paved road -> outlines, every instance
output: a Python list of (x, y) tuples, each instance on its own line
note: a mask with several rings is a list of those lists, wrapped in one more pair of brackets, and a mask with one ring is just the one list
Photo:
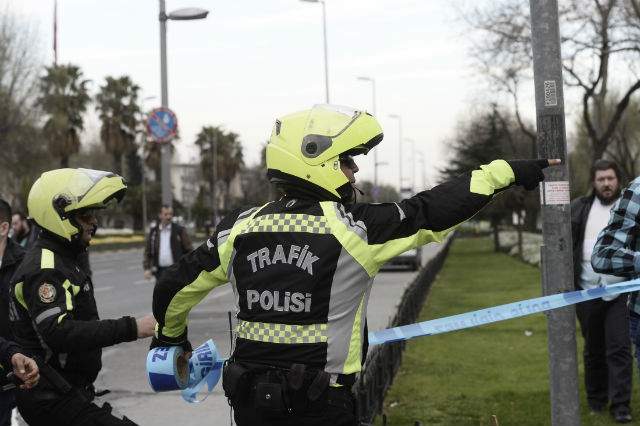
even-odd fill
[[(167, 426), (200, 426), (204, 425), (221, 426), (230, 425), (229, 408), (220, 386), (201, 404), (186, 404), (177, 392), (156, 394), (151, 391), (145, 375), (145, 363), (149, 340), (121, 344), (103, 351), (103, 368), (96, 382), (96, 387), (100, 389), (110, 389), (111, 393), (104, 397), (118, 410), (142, 425)], [(112, 318), (128, 315), (140, 316), (150, 312), (153, 286), (153, 282), (144, 280), (141, 263), (142, 252), (139, 248), (125, 251), (92, 253), (91, 258), (96, 296), (101, 318)], [(222, 354), (227, 354), (229, 349), (229, 329), (227, 312), (233, 305), (231, 288), (228, 284), (215, 289), (191, 312), (189, 322), (189, 335), (193, 345), (198, 345), (209, 338), (213, 338)], [(369, 328), (373, 330), (385, 328), (392, 317), (404, 289), (415, 277), (415, 272), (392, 271), (379, 274), (375, 281), (370, 300), (368, 314)], [(423, 260), (432, 257), (442, 246), (432, 243), (423, 250)]]

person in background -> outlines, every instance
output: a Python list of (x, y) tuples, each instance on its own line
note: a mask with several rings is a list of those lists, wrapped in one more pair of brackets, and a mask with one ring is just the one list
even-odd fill
[[(14, 364), (10, 359), (18, 350), (16, 345), (7, 341), (12, 340), (9, 324), (9, 286), (11, 278), (24, 256), (25, 251), (20, 245), (8, 236), (12, 223), (12, 213), (10, 205), (4, 200), (0, 198), (0, 358), (5, 359), (1, 362), (3, 367), (0, 372), (0, 387), (9, 383), (6, 377), (7, 372), (4, 367)], [(13, 389), (0, 391), (0, 426), (9, 426), (11, 422), (11, 413), (16, 404)], [(37, 367), (34, 363), (28, 362), (32, 369), (37, 374)], [(1, 355), (7, 351), (11, 351), (11, 356)]]
[[(614, 295), (588, 301), (576, 305), (576, 311), (585, 343), (583, 353), (585, 386), (588, 404), (592, 412), (603, 412), (608, 406), (611, 413), (617, 423), (626, 423), (632, 421), (630, 406), (632, 383), (632, 361), (629, 331), (629, 312), (627, 308), (627, 295)], [(622, 278), (595, 272), (591, 265), (591, 257), (598, 235), (608, 224), (613, 206), (620, 197), (621, 187), (621, 173), (617, 164), (607, 160), (597, 160), (591, 168), (590, 177), (592, 189), (590, 196), (580, 197), (572, 201), (571, 208), (574, 272), (574, 283), (577, 290), (586, 290), (613, 283), (622, 281)]]
[(159, 221), (150, 231), (146, 241), (143, 261), (144, 275), (145, 279), (149, 280), (153, 275), (159, 280), (163, 272), (169, 267), (175, 263), (185, 254), (192, 250), (192, 244), (185, 228), (178, 224), (173, 222), (173, 209), (169, 206), (163, 205), (160, 210), (158, 217)]
[(22, 247), (26, 250), (30, 248), (38, 237), (38, 230), (36, 225), (28, 219), (24, 213), (18, 211), (13, 214), (11, 222), (11, 225), (13, 232), (12, 238)]

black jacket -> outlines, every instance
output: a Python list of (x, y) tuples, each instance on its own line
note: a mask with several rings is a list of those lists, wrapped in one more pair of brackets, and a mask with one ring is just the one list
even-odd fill
[(122, 342), (137, 340), (137, 327), (134, 317), (125, 317), (115, 320), (99, 320), (91, 277), (83, 270), (80, 260), (86, 251), (77, 251), (66, 241), (42, 232), (37, 242), (26, 254), (11, 282), (10, 318), (12, 332), (17, 343), (22, 346), (27, 354), (39, 356), (56, 369), (73, 385), (86, 386), (94, 381), (101, 368), (101, 348)]
[(9, 326), (9, 288), (11, 279), (15, 271), (24, 257), (25, 251), (21, 246), (11, 239), (7, 239), (7, 243), (0, 267), (0, 337), (7, 339), (12, 339)]
[(576, 290), (582, 290), (579, 280), (580, 281), (582, 258), (582, 248), (587, 220), (592, 205), (595, 198), (595, 195), (585, 196), (574, 199), (571, 203), (571, 223), (572, 233), (573, 255), (574, 279), (574, 286)]
[[(177, 263), (182, 256), (192, 250), (192, 245), (185, 228), (175, 223), (172, 223), (170, 241), (171, 250), (174, 263)], [(158, 265), (159, 247), (160, 240), (159, 235), (159, 223), (151, 229), (145, 245), (143, 264), (144, 270), (157, 270)]]

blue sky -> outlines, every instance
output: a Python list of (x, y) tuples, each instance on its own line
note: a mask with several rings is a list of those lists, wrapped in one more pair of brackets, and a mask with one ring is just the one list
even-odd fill
[[(261, 144), (267, 141), (274, 119), (278, 116), (324, 102), (324, 73), (321, 5), (293, 0), (167, 0), (167, 10), (195, 6), (210, 9), (210, 16), (204, 21), (168, 22), (169, 105), (177, 113), (182, 139), (177, 146), (181, 161), (191, 161), (197, 154), (192, 141), (202, 125), (222, 125), (240, 135), (248, 164), (257, 163)], [(385, 139), (379, 147), (379, 161), (389, 162), (379, 170), (380, 181), (396, 185), (398, 181), (398, 124), (388, 114), (399, 114), (402, 118), (404, 137), (412, 139), (427, 158), (427, 178), (434, 178), (433, 168), (442, 166), (447, 154), (442, 140), (452, 134), (457, 119), (464, 116), (483, 95), (485, 83), (475, 72), (468, 54), (469, 46), (451, 0), (326, 0), (329, 55), (329, 77), (331, 102), (371, 110), (371, 84), (356, 80), (357, 75), (376, 78), (377, 94), (377, 114), (385, 132)], [(106, 76), (127, 74), (143, 88), (143, 96), (158, 96), (144, 105), (149, 109), (160, 104), (158, 0), (58, 0), (59, 32), (59, 62), (78, 64), (92, 81), (91, 90), (95, 92)], [(37, 27), (43, 61), (51, 62), (53, 0), (8, 0), (10, 10), (18, 13)], [(373, 174), (373, 158), (360, 160), (360, 178), (371, 179)], [(411, 168), (411, 146), (405, 142), (404, 169), (408, 179)], [(89, 133), (97, 131), (97, 119), (89, 117)], [(415, 177), (419, 185), (422, 174), (418, 163)]]

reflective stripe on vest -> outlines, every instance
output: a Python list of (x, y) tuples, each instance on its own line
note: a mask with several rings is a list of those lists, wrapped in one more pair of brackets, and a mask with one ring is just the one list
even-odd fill
[(327, 324), (295, 325), (257, 322), (253, 322), (238, 320), (238, 324), (236, 330), (237, 336), (244, 339), (269, 343), (300, 344), (326, 343), (328, 335), (327, 330)]
[(269, 214), (260, 216), (253, 218), (248, 226), (242, 233), (261, 232), (303, 232), (317, 234), (328, 234), (332, 232), (327, 225), (327, 219), (322, 216), (318, 216), (303, 214), (287, 214), (281, 213), (279, 214)]

